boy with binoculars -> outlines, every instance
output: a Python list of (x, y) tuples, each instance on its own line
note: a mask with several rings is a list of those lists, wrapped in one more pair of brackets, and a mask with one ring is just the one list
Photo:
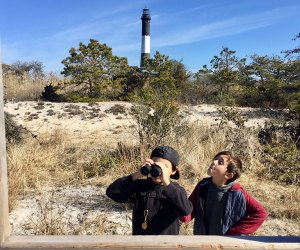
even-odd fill
[(176, 150), (168, 146), (158, 146), (151, 152), (150, 159), (147, 159), (137, 171), (128, 176), (121, 177), (108, 186), (106, 193), (108, 197), (117, 202), (128, 203), (133, 203), (132, 220), (132, 235), (179, 235), (179, 216), (185, 216), (191, 213), (193, 208), (192, 204), (188, 199), (186, 191), (177, 182), (171, 182), (170, 178), (179, 179), (179, 172), (177, 168), (179, 161), (179, 156)]

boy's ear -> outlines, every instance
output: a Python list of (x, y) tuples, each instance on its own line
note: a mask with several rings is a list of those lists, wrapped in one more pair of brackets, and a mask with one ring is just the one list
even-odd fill
[(173, 175), (178, 171), (177, 167), (175, 170), (172, 170), (172, 175)]
[(232, 178), (233, 178), (234, 174), (235, 173), (229, 172), (227, 172), (225, 176), (226, 179), (229, 180)]

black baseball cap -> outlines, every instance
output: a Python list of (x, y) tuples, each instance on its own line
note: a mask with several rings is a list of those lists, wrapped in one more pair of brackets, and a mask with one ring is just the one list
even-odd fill
[[(179, 155), (177, 151), (176, 150), (169, 146), (157, 146), (152, 152), (150, 158), (155, 157), (163, 158), (164, 159), (169, 160), (172, 164), (174, 167), (178, 166), (179, 162)], [(171, 178), (174, 179), (179, 179), (180, 175), (178, 169), (175, 174), (171, 175)]]

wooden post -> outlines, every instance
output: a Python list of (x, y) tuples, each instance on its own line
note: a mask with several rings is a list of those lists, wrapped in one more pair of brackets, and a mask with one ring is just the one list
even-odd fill
[(4, 107), (3, 89), (2, 68), (2, 61), (1, 46), (0, 48), (0, 246), (1, 246), (10, 233), (9, 226), (9, 219), (8, 196), (8, 192), (7, 171), (6, 148), (5, 128)]

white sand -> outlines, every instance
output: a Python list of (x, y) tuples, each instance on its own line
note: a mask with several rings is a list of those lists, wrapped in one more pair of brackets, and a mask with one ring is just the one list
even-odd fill
[[(95, 140), (100, 137), (105, 139), (109, 145), (121, 141), (126, 142), (135, 141), (137, 137), (136, 134), (135, 123), (128, 111), (133, 104), (126, 102), (104, 102), (91, 104), (85, 103), (54, 103), (46, 102), (42, 103), (34, 102), (18, 102), (14, 103), (10, 102), (5, 104), (4, 110), (12, 115), (17, 123), (28, 129), (38, 135), (45, 132), (52, 133), (57, 129), (63, 129), (71, 135), (70, 139), (74, 141), (91, 140)], [(184, 118), (189, 122), (195, 122), (201, 124), (220, 124), (220, 116), (217, 107), (214, 105), (203, 104), (195, 106), (181, 106), (181, 112)], [(259, 118), (249, 117), (249, 120), (244, 124), (248, 127), (262, 125), (268, 118)], [(109, 110), (117, 105), (124, 106), (125, 112), (114, 114)], [(242, 112), (248, 112), (248, 115), (258, 111), (257, 109), (243, 108), (238, 108)]]

